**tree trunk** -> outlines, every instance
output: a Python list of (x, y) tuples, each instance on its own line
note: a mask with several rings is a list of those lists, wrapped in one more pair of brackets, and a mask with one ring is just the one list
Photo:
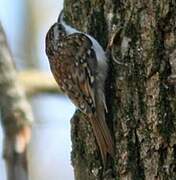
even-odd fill
[(0, 113), (2, 122), (2, 126), (4, 134), (4, 149), (3, 153), (6, 163), (8, 180), (28, 180), (27, 167), (26, 152), (26, 148), (30, 138), (31, 124), (33, 118), (29, 104), (28, 104), (23, 91), (18, 82), (16, 76), (16, 74), (12, 60), (12, 57), (8, 47), (6, 39), (1, 24), (0, 25)]
[(144, 1), (127, 0), (123, 1), (117, 0), (94, 0), (90, 1), (72, 0), (65, 0), (64, 9), (67, 22), (76, 28), (82, 31), (87, 32), (96, 38), (105, 49), (109, 42), (110, 48), (108, 49), (109, 55), (109, 74), (106, 85), (106, 96), (109, 112), (106, 117), (110, 129), (114, 138), (115, 146), (115, 158), (109, 160), (107, 169), (103, 168), (99, 151), (90, 125), (82, 113), (77, 111), (72, 119), (72, 162), (74, 169), (76, 180), (118, 179), (123, 180), (171, 180), (176, 178), (176, 93), (173, 81), (169, 81), (170, 77), (175, 77), (176, 69), (176, 1), (170, 0), (162, 0), (158, 1), (154, 0)]

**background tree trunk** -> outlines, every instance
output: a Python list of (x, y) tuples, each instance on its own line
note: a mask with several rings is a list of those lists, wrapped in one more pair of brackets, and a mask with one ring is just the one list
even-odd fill
[(90, 125), (82, 113), (77, 111), (72, 120), (72, 141), (73, 145), (72, 156), (72, 161), (74, 168), (76, 180), (116, 179), (125, 180), (171, 180), (176, 178), (176, 93), (174, 85), (169, 83), (168, 78), (173, 77), (176, 72), (176, 1), (170, 0), (153, 0), (145, 1), (127, 0), (123, 1), (117, 0), (94, 0), (90, 1), (72, 0), (65, 0), (64, 7), (67, 22), (81, 31), (87, 32), (96, 38), (105, 49), (111, 38), (112, 46), (110, 52), (109, 64), (110, 68), (106, 86), (106, 95), (109, 112), (107, 115), (107, 120), (115, 142), (115, 160), (109, 159), (109, 164), (107, 170), (103, 170), (100, 154)]
[(4, 31), (0, 23), (0, 112), (2, 123), (3, 130), (4, 134), (4, 149), (3, 154), (5, 159), (7, 170), (7, 174), (8, 180), (28, 180), (26, 148), (30, 138), (31, 125), (33, 118), (31, 110), (29, 105), (25, 97), (24, 92), (19, 83), (17, 79), (15, 69), (12, 61), (12, 57), (9, 49), (7, 43)]

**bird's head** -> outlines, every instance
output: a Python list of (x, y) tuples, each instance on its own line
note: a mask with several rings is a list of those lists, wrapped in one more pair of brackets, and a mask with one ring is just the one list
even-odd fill
[(59, 46), (62, 42), (62, 41), (66, 35), (65, 29), (61, 24), (57, 22), (58, 23), (54, 23), (51, 27), (47, 33), (45, 41), (45, 50), (47, 55), (49, 59), (52, 59), (53, 55), (54, 57), (55, 52), (57, 52)]

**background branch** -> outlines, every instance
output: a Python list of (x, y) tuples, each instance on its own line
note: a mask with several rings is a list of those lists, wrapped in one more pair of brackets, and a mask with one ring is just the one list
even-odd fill
[(26, 153), (26, 148), (30, 138), (31, 130), (31, 124), (33, 120), (33, 116), (29, 105), (24, 94), (24, 91), (17, 80), (17, 75), (13, 63), (13, 59), (10, 52), (2, 26), (0, 25), (0, 109), (2, 124), (4, 135), (4, 149), (3, 153), (6, 163), (8, 180), (28, 180), (28, 175)]
[(46, 72), (42, 72), (37, 70), (25, 70), (27, 71), (22, 71), (18, 73), (18, 78), (20, 82), (20, 83), (24, 88), (27, 95), (30, 96), (40, 93), (61, 93), (58, 86), (55, 81), (52, 75)]

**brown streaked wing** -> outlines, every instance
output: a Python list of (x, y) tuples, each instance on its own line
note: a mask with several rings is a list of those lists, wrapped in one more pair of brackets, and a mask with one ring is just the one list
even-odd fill
[[(96, 73), (97, 65), (97, 61), (95, 53), (92, 47), (92, 43), (89, 38), (85, 35), (80, 33), (74, 33), (64, 38), (62, 42), (62, 47), (59, 48), (58, 57), (58, 63), (60, 63), (60, 66), (56, 66), (56, 67), (60, 67), (60, 69), (55, 69), (55, 76), (59, 71), (59, 77), (64, 81), (63, 86), (64, 91), (70, 98), (76, 106), (82, 110), (82, 111), (87, 113), (91, 111), (92, 107), (95, 107), (95, 97), (93, 88), (95, 85)], [(93, 66), (94, 68), (91, 67)]]

